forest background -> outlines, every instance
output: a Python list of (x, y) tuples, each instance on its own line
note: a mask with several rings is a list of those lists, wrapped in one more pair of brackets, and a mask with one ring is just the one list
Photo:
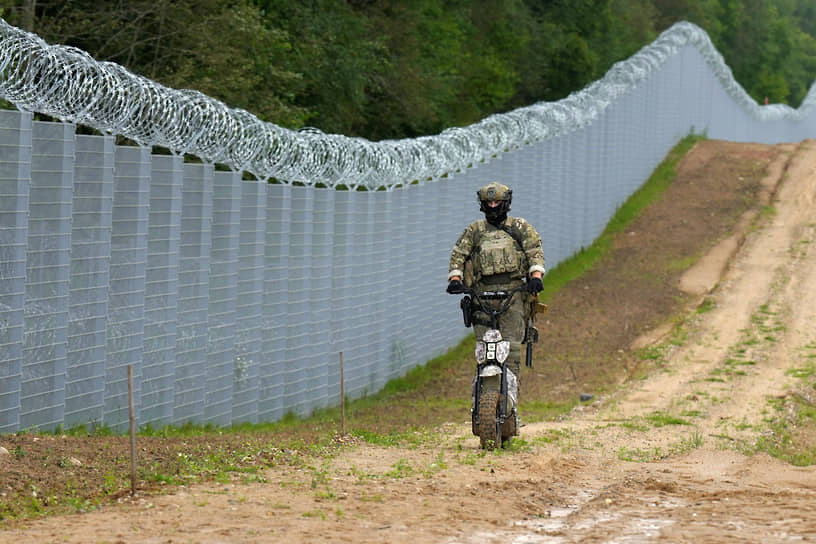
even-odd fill
[(705, 29), (737, 80), (757, 102), (783, 103), (797, 108), (808, 91), (816, 65), (816, 2), (810, 0), (169, 0), (0, 0), (0, 15), (9, 23), (37, 34), (48, 42), (76, 46), (99, 60), (115, 62), (169, 87), (194, 89), (291, 130), (309, 126), (328, 132), (374, 140), (408, 138), (436, 134), (449, 127), (469, 125), (493, 114), (542, 101), (556, 101), (602, 77), (615, 62), (628, 58), (677, 21), (688, 20)]

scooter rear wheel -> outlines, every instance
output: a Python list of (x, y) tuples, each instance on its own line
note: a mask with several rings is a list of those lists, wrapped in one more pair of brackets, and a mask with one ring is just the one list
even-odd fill
[(501, 447), (502, 441), (500, 420), (501, 410), (501, 394), (497, 391), (485, 391), (481, 394), (478, 408), (479, 418), (479, 429), (480, 447), (483, 449), (497, 449)]

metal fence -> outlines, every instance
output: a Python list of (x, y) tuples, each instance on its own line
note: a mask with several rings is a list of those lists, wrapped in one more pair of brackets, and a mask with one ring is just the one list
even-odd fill
[[(673, 145), (692, 130), (719, 139), (773, 143), (814, 137), (813, 91), (799, 109), (757, 105), (738, 85), (703, 31), (687, 23), (678, 24), (597, 82), (559, 102), (537, 104), (434, 136), (409, 140), (373, 142), (310, 131), (287, 131), (195, 93), (168, 89), (72, 49), (53, 46), (6, 24), (0, 24), (0, 94), (22, 111), (0, 111), (0, 432), (95, 423), (123, 430), (127, 424), (127, 368), (133, 369), (138, 423), (151, 425), (272, 421), (290, 412), (302, 415), (340, 402), (339, 352), (344, 353), (346, 394), (352, 398), (375, 392), (388, 381), (446, 351), (465, 336), (456, 299), (443, 294), (450, 248), (467, 223), (479, 217), (475, 189), (492, 180), (502, 181), (514, 189), (513, 215), (525, 217), (541, 232), (550, 268), (594, 241), (616, 210), (644, 181)], [(114, 136), (77, 135), (77, 123), (129, 137), (140, 145), (116, 146)], [(33, 121), (33, 112), (48, 113), (64, 122)], [(200, 155), (202, 163), (184, 162), (184, 152)], [(176, 154), (153, 154), (159, 144)], [(244, 170), (264, 181), (242, 180)]]

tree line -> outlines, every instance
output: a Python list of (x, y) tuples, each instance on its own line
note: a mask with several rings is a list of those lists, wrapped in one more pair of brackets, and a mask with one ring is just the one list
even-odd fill
[(379, 140), (436, 134), (448, 127), (468, 125), (492, 114), (539, 102), (558, 100), (601, 77), (613, 64), (634, 54), (677, 21), (688, 20), (705, 29), (740, 83), (755, 100), (799, 106), (816, 75), (816, 3), (811, 0), (60, 0), (0, 0), (0, 14), (7, 22), (38, 34), (46, 41), (79, 47), (97, 59), (116, 62), (137, 73), (170, 87), (195, 89), (286, 128), (315, 127), (328, 132)]

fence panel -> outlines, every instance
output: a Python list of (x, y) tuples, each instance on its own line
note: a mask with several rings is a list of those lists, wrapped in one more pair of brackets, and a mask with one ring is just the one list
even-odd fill
[(21, 386), (21, 402), (20, 425), (23, 429), (39, 427), (51, 428), (62, 424), (64, 419), (66, 366), (67, 362), (68, 303), (70, 274), (74, 147), (75, 128), (70, 124), (35, 122), (33, 126), (30, 199), (29, 203), (28, 242), (26, 257), (26, 301), (25, 333), (23, 343), (23, 380)]
[(286, 321), (284, 326), (276, 332), (286, 337), (284, 387), (284, 405), (296, 414), (303, 415), (308, 413), (310, 405), (308, 396), (310, 376), (314, 369), (309, 366), (315, 364), (314, 353), (310, 347), (313, 310), (311, 306), (312, 278), (311, 248), (314, 225), (314, 191), (304, 186), (294, 186), (291, 190), (291, 196), (288, 268), (288, 294), (286, 306)]
[(104, 408), (106, 349), (106, 338), (109, 303), (108, 292), (110, 273), (114, 163), (114, 137), (77, 135), (75, 143), (75, 164), (71, 235), (71, 249), (67, 364), (65, 386), (65, 425), (102, 424), (104, 419)]
[(310, 399), (309, 410), (326, 407), (329, 403), (329, 381), (330, 369), (339, 363), (337, 356), (331, 352), (331, 317), (329, 309), (331, 305), (331, 295), (327, 296), (330, 291), (333, 272), (334, 223), (333, 218), (335, 191), (331, 190), (314, 191), (314, 207), (312, 216), (311, 261), (311, 270), (308, 291), (310, 299), (308, 305), (311, 311), (309, 339), (311, 358), (306, 396)]
[(177, 339), (177, 323), (179, 259), (181, 232), (183, 172), (182, 156), (153, 155), (151, 162), (151, 177), (149, 193), (148, 239), (145, 290), (145, 325), (142, 369), (140, 422), (160, 426), (170, 424), (173, 417), (175, 376), (175, 358)]
[(236, 336), (234, 352), (234, 372), (232, 414), (232, 420), (236, 423), (257, 421), (258, 410), (260, 369), (263, 350), (262, 334), (263, 320), (264, 249), (266, 218), (266, 192), (267, 184), (254, 181), (242, 181), (239, 250), (239, 276), (237, 290), (236, 313)]
[(205, 403), (208, 326), (212, 203), (214, 170), (212, 164), (185, 164), (183, 170), (181, 232), (177, 309), (177, 330), (175, 364), (173, 423), (204, 422)]
[(284, 401), (287, 356), (286, 349), (287, 341), (286, 332), (288, 309), (289, 285), (289, 253), (292, 206), (291, 185), (271, 184), (267, 186), (266, 208), (267, 212), (264, 256), (265, 268), (264, 284), (263, 355), (259, 370), (260, 376), (259, 405), (258, 417), (262, 420), (275, 420), (281, 418), (289, 408)]
[(17, 112), (1, 111), (0, 118), (2, 125), (0, 132), (0, 162), (0, 313), (0, 423), (0, 433), (17, 430), (20, 424), (21, 385), (22, 369), (26, 267), (26, 239), (28, 232), (29, 189), (31, 178), (31, 151), (32, 142), (31, 115)]
[(234, 172), (216, 172), (214, 176), (211, 253), (209, 288), (208, 350), (206, 369), (206, 384), (204, 421), (222, 425), (230, 424), (232, 413), (236, 328), (237, 285), (239, 276), (238, 257), (240, 234), (241, 190), (241, 174)]
[(114, 181), (110, 268), (110, 281), (105, 374), (105, 397), (104, 424), (121, 432), (127, 430), (129, 422), (129, 403), (128, 366), (133, 370), (133, 387), (134, 405), (138, 414), (140, 407), (144, 344), (145, 282), (146, 274), (150, 176), (151, 170), (150, 147), (120, 147), (115, 152), (116, 171)]

